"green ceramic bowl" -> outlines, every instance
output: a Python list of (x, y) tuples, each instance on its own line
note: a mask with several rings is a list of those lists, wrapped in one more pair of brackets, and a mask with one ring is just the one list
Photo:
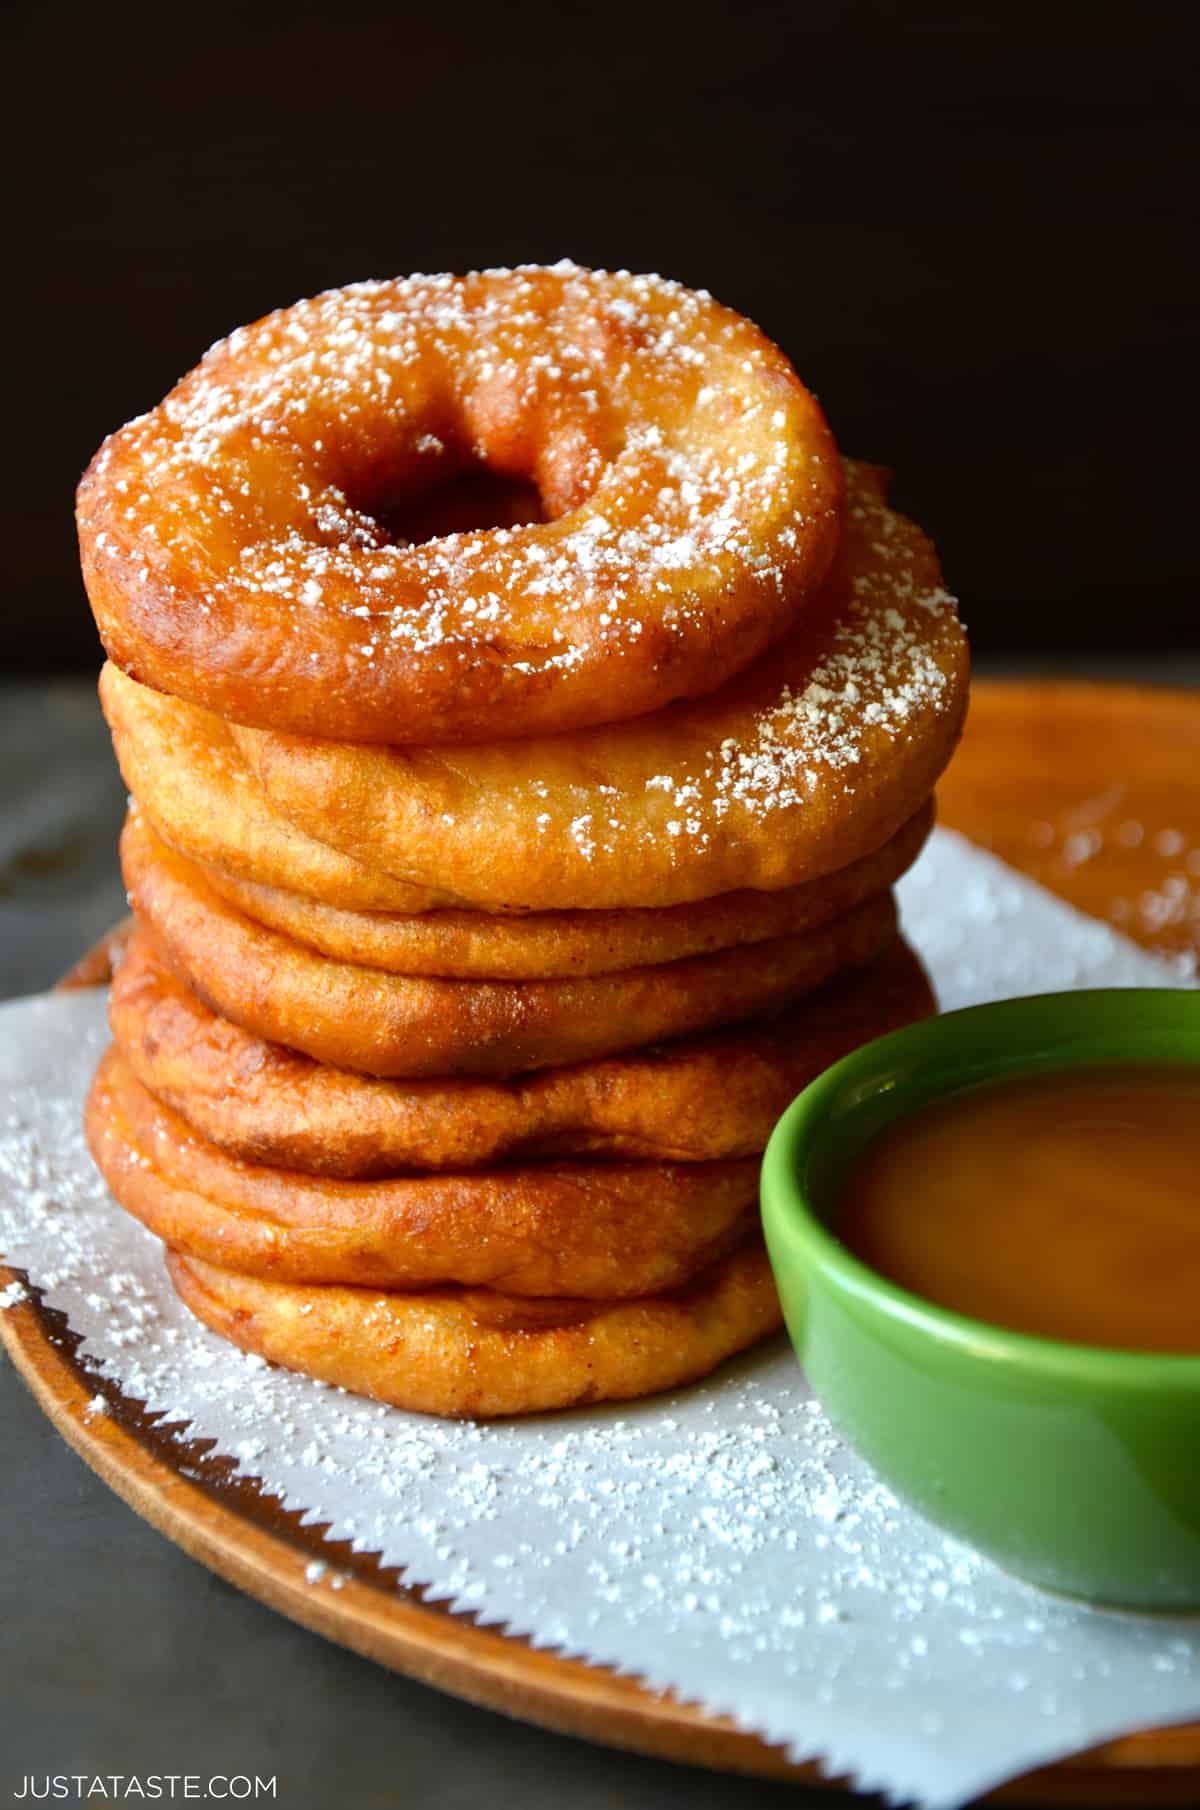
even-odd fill
[(851, 1255), (828, 1228), (842, 1179), (867, 1142), (885, 1126), (945, 1094), (989, 1080), (1088, 1064), (1200, 1064), (1200, 992), (1139, 989), (1038, 996), (946, 1014), (877, 1040), (828, 1069), (784, 1113), (765, 1153), (762, 1192), (766, 1238), (793, 1343), (816, 1393), (845, 1436), (901, 1498), (1014, 1573), (1043, 1587), (1115, 1606), (1173, 1610), (1200, 1609), (1200, 1357), (1142, 1354), (1088, 1347), (1009, 1331), (940, 1308), (894, 1285)]

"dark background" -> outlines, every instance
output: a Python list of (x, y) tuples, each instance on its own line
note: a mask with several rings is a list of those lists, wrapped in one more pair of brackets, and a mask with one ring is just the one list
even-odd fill
[(73, 483), (104, 433), (154, 402), (217, 335), (301, 294), (369, 275), (571, 255), (582, 262), (656, 269), (711, 290), (764, 325), (822, 397), (843, 447), (896, 468), (896, 497), (936, 534), (981, 652), (1193, 648), (1197, 554), (1192, 466), (1198, 258), (1193, 209), (1197, 119), (1183, 8), (1042, 5), (945, 8), (840, 3), (451, 5), (429, 0), (420, 8), (39, 5), (13, 12), (4, 102), (16, 192), (9, 220), (13, 377), (0, 540), (7, 554), (9, 658), (18, 670), (96, 663), (98, 652), (78, 577), (70, 511)]

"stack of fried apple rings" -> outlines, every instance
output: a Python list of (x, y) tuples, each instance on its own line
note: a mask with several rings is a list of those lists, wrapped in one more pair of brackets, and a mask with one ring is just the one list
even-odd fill
[(777, 1328), (780, 1313), (757, 1226), (757, 1162), (776, 1117), (812, 1076), (863, 1041), (934, 1009), (924, 972), (898, 935), (891, 889), (929, 833), (932, 790), (957, 738), (966, 701), (966, 643), (928, 541), (886, 504), (878, 471), (842, 462), (819, 409), (781, 352), (744, 318), (665, 280), (560, 266), (356, 285), (279, 312), (221, 342), (161, 403), (104, 443), (78, 493), (83, 572), (109, 657), (100, 690), (131, 799), (121, 856), (137, 927), (111, 989), (112, 1038), (87, 1103), (89, 1144), (116, 1198), (165, 1242), (174, 1287), (197, 1316), (247, 1351), (389, 1404), (446, 1416), (500, 1416), (641, 1395), (691, 1381)]

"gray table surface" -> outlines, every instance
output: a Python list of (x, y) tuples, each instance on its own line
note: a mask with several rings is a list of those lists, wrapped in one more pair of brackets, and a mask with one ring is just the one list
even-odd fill
[[(135, 1516), (84, 1467), (46, 1422), (5, 1359), (0, 1364), (0, 1502), (8, 1535), (0, 1544), (0, 1804), (15, 1801), (26, 1774), (243, 1774), (278, 1777), (277, 1802), (287, 1810), (369, 1810), (385, 1806), (541, 1810), (567, 1803), (579, 1810), (630, 1804), (722, 1810), (745, 1804), (845, 1805), (846, 1797), (826, 1790), (763, 1784), (616, 1753), (509, 1721), (395, 1676), (285, 1621), (194, 1563)], [(47, 987), (125, 909), (114, 849), (125, 800), (90, 682), (0, 685), (0, 998)], [(1181, 683), (1200, 681), (1200, 661), (1092, 664), (1098, 674)]]

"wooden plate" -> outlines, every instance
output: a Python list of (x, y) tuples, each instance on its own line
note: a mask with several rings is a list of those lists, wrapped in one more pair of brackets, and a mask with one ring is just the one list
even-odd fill
[[(712, 1768), (825, 1784), (816, 1767), (791, 1765), (781, 1751), (717, 1718), (594, 1666), (548, 1654), (427, 1602), (374, 1560), (326, 1543), (251, 1482), (233, 1477), (207, 1442), (183, 1441), (147, 1421), (139, 1406), (79, 1364), (66, 1322), (34, 1297), (0, 1317), (0, 1335), (41, 1406), (74, 1449), (123, 1499), (188, 1553), (290, 1618), (387, 1666), (492, 1709), (608, 1744)], [(940, 791), (942, 818), (1083, 909), (1113, 922), (1149, 948), (1177, 954), (1200, 945), (1200, 695), (1073, 684), (977, 684), (968, 732)], [(1196, 1804), (1200, 1799), (1200, 1723), (1131, 1735), (1006, 1785), (996, 1800), (1095, 1805)], [(110, 940), (73, 970), (66, 985), (100, 984), (108, 975)], [(306, 1582), (305, 1567), (318, 1555), (337, 1569), (342, 1588)], [(97, 1391), (109, 1401), (109, 1414), (87, 1413)], [(0, 1289), (21, 1276), (0, 1266)]]

